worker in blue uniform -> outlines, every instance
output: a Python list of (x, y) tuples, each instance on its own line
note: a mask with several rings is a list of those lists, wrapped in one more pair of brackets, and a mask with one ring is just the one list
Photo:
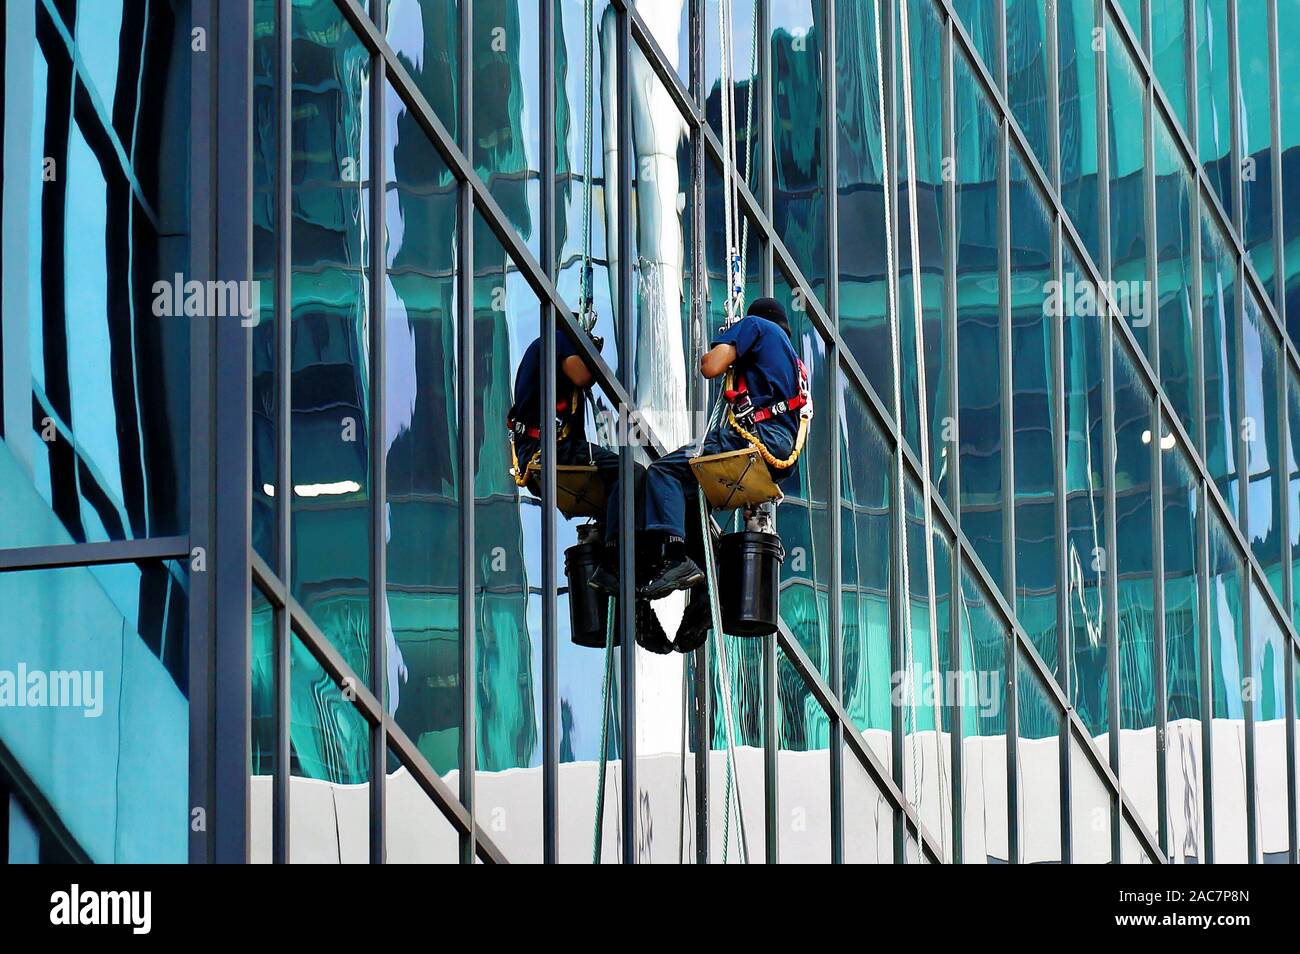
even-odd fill
[[(594, 465), (606, 491), (606, 516), (601, 522), (606, 551), (617, 550), (619, 454), (587, 440), (585, 429), (584, 401), (595, 378), (575, 344), (561, 328), (556, 331), (556, 463), (567, 465)], [(520, 487), (529, 484), (529, 467), (535, 461), (540, 462), (541, 444), (542, 370), (541, 339), (537, 338), (525, 349), (515, 374), (514, 401), (505, 424), (511, 435), (515, 480)], [(645, 469), (634, 461), (634, 472), (639, 483)], [(592, 339), (598, 351), (604, 342), (593, 334)]]
[[(651, 567), (648, 582), (637, 591), (643, 599), (656, 600), (674, 591), (693, 588), (704, 581), (704, 572), (691, 553), (702, 554), (700, 539), (693, 533), (688, 547), (687, 501), (696, 495), (698, 484), (689, 463), (692, 457), (757, 446), (763, 448), (772, 478), (780, 486), (796, 474), (801, 411), (810, 403), (807, 373), (793, 346), (789, 322), (783, 306), (773, 298), (759, 298), (750, 305), (744, 317), (722, 330), (710, 343), (710, 349), (701, 359), (699, 371), (708, 380), (730, 373), (724, 393), (729, 409), (699, 447), (690, 444), (654, 461), (646, 472), (643, 525)], [(784, 467), (773, 466), (775, 462), (789, 463)]]

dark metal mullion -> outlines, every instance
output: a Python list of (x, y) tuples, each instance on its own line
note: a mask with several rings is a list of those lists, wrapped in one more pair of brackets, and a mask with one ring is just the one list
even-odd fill
[[(275, 307), (276, 430), (275, 508), (276, 530), (276, 571), (292, 586), (291, 512), (292, 508), (292, 284), (292, 5), (291, 0), (276, 0), (277, 20), (276, 132), (275, 220), (279, 233), (276, 239)], [(274, 615), (273, 655), (274, 743), (272, 793), (272, 862), (279, 864), (289, 863), (291, 855), (290, 826), (291, 773), (290, 736), (291, 649), (292, 643), (288, 614), (279, 608)]]
[[(386, 516), (385, 377), (386, 161), (385, 111), (386, 73), (384, 58), (376, 52), (371, 57), (370, 96), (370, 202), (368, 226), (370, 233), (369, 280), (370, 418), (368, 429), (370, 484), (369, 493), (370, 569), (370, 686), (382, 706), (387, 704), (385, 689), (387, 605), (386, 596)], [(385, 859), (385, 808), (386, 742), (382, 724), (370, 725), (370, 862), (381, 865)], [(380, 33), (385, 32), (384, 4), (376, 2), (372, 16)]]
[[(948, 362), (950, 417), (946, 422), (952, 436), (945, 443), (950, 474), (954, 545), (950, 553), (949, 666), (953, 673), (962, 673), (960, 614), (962, 605), (960, 528), (961, 524), (960, 488), (960, 450), (958, 340), (957, 305), (957, 192), (954, 174), (943, 177), (942, 187), (945, 199), (944, 229), (948, 238), (945, 246), (944, 319), (953, 359)], [(962, 679), (957, 679), (958, 698), (945, 703), (950, 710), (951, 809), (952, 833), (951, 855), (953, 863), (960, 864), (962, 860), (963, 817), (962, 808)], [(944, 154), (956, 170), (956, 140), (953, 23), (946, 19), (944, 26), (942, 85)]]
[(1198, 496), (1199, 518), (1197, 527), (1198, 591), (1201, 624), (1199, 636), (1202, 754), (1204, 768), (1203, 779), (1204, 858), (1201, 863), (1210, 864), (1214, 862), (1213, 787), (1213, 753), (1212, 736), (1213, 720), (1212, 673), (1212, 651), (1209, 632), (1209, 582), (1210, 564), (1208, 534), (1209, 524), (1207, 482), (1201, 479)]
[(1284, 664), (1284, 676), (1287, 688), (1286, 697), (1286, 711), (1287, 777), (1289, 782), (1287, 793), (1289, 852), (1290, 863), (1295, 864), (1300, 858), (1300, 848), (1297, 844), (1297, 746), (1296, 722), (1297, 718), (1295, 693), (1293, 689), (1296, 677), (1296, 652), (1288, 647)]
[[(1284, 217), (1286, 212), (1283, 201), (1280, 66), (1280, 57), (1276, 0), (1267, 0), (1267, 34), (1269, 45), (1270, 128), (1271, 154), (1270, 173), (1273, 222), (1274, 289), (1275, 297), (1273, 304), (1284, 331), (1288, 331), (1287, 324), (1285, 285), (1285, 246)], [(1283, 585), (1289, 590), (1290, 578), (1288, 574)], [(1283, 353), (1287, 351), (1285, 343), (1290, 333), (1283, 337)], [(1290, 596), (1289, 591), (1286, 598), (1289, 604)]]
[[(1010, 134), (1005, 119), (999, 126), (998, 215), (998, 283), (1000, 394), (999, 415), (1002, 451), (1002, 512), (1004, 590), (1013, 610), (1016, 604), (1016, 548), (1015, 439), (1011, 301)], [(1015, 717), (1016, 677), (1016, 636), (1010, 633), (1007, 663), (1009, 707), (1006, 730), (1008, 841), (1008, 863), (1019, 863), (1018, 730)], [(1005, 82), (1005, 52), (1001, 60)]]
[(1244, 216), (1242, 207), (1243, 191), (1241, 179), (1242, 141), (1240, 97), (1237, 8), (1236, 0), (1226, 0), (1229, 91), (1231, 179), (1229, 186), (1233, 198), (1232, 225), (1241, 241), (1238, 251), (1242, 257), (1246, 255), (1243, 230)]
[[(622, 857), (624, 864), (636, 864), (638, 851), (637, 808), (635, 672), (636, 668), (635, 617), (635, 586), (636, 582), (634, 494), (620, 494), (619, 533), (619, 573), (618, 622), (623, 638), (620, 648), (622, 736)], [(631, 185), (634, 177), (630, 69), (630, 24), (626, 12), (616, 15), (617, 164), (618, 268), (617, 279), (618, 379), (627, 394), (632, 394), (634, 350), (632, 338), (633, 295)], [(632, 488), (634, 481), (633, 447), (624, 439), (619, 446), (619, 486)]]
[[(1101, 304), (1104, 310), (1102, 343), (1103, 379), (1103, 461), (1105, 513), (1103, 580), (1108, 684), (1107, 694), (1108, 732), (1108, 760), (1112, 771), (1118, 780), (1120, 751), (1118, 677), (1119, 671), (1118, 644), (1117, 569), (1114, 472), (1114, 375), (1115, 323), (1121, 319), (1115, 315), (1110, 302)], [(1095, 59), (1097, 90), (1098, 183), (1100, 275), (1108, 281), (1112, 272), (1110, 202), (1108, 48), (1105, 42)], [(1111, 839), (1112, 856), (1117, 864), (1122, 858), (1120, 798), (1111, 797)], [(1105, 39), (1108, 21), (1106, 0), (1096, 0), (1094, 26)]]
[(12, 571), (54, 569), (125, 563), (149, 563), (167, 560), (187, 560), (191, 555), (191, 543), (199, 539), (197, 535), (192, 539), (186, 536), (154, 537), (87, 543), (54, 544), (45, 546), (6, 548), (0, 549), (0, 573)]
[[(889, 162), (882, 163), (882, 184), (888, 206), (894, 210), (893, 221), (885, 226), (888, 230), (897, 224), (897, 142), (895, 97), (896, 83), (896, 65), (894, 53), (894, 17), (891, 8), (882, 4), (876, 8), (881, 20), (881, 62), (877, 65), (885, 73), (884, 100), (880, 105), (885, 121), (885, 144)], [(906, 823), (908, 799), (905, 770), (905, 722), (902, 705), (891, 706), (891, 747), (892, 779), (901, 795), (900, 810), (894, 813), (894, 863), (906, 863)], [(891, 567), (902, 568), (906, 544), (906, 483), (898, 478), (899, 469), (892, 455), (904, 453), (902, 407), (892, 407), (892, 413), (898, 415), (889, 434), (895, 444), (891, 450), (890, 468), (893, 502), (890, 524)], [(906, 617), (909, 595), (899, 573), (891, 573), (889, 590), (890, 604), (890, 622), (891, 672), (902, 673), (905, 656), (903, 642), (906, 637)], [(886, 284), (896, 292), (886, 300), (892, 300), (893, 320), (899, 329), (898, 348), (902, 349), (901, 320), (897, 291), (898, 253), (896, 235), (887, 236), (890, 252), (886, 256)], [(901, 393), (901, 381), (894, 381), (894, 388)]]
[[(696, 722), (694, 771), (696, 787), (695, 810), (696, 862), (703, 865), (709, 863), (709, 768), (712, 745), (711, 675), (710, 654), (711, 640), (693, 653), (693, 682)], [(691, 206), (692, 211), (691, 320), (691, 360), (702, 353), (708, 316), (706, 299), (708, 278), (705, 257), (706, 228), (705, 211), (705, 159), (704, 136), (696, 124), (690, 127), (692, 154)], [(704, 101), (705, 75), (703, 23), (704, 0), (689, 0), (691, 103), (700, 110)], [(692, 375), (690, 383), (690, 403), (692, 411), (692, 439), (702, 436), (698, 431), (703, 425), (707, 396), (701, 382)]]
[[(1055, 495), (1054, 520), (1056, 535), (1057, 636), (1058, 680), (1068, 708), (1073, 697), (1071, 682), (1073, 677), (1070, 638), (1071, 608), (1069, 602), (1071, 586), (1069, 574), (1069, 527), (1067, 507), (1068, 484), (1066, 475), (1067, 455), (1064, 352), (1065, 324), (1063, 309), (1058, 307), (1052, 326), (1052, 364), (1054, 488)], [(1062, 720), (1060, 771), (1062, 863), (1072, 862), (1071, 766), (1068, 719)], [(1052, 222), (1052, 278), (1057, 282), (1058, 294), (1063, 277), (1063, 240), (1059, 220), (1054, 216)]]
[[(459, 408), (460, 560), (458, 588), (460, 635), (461, 714), (460, 763), (460, 800), (468, 812), (471, 823), (461, 838), (461, 864), (473, 864), (476, 853), (477, 826), (474, 822), (477, 732), (476, 721), (476, 648), (477, 632), (475, 528), (475, 339), (474, 190), (467, 178), (461, 180), (458, 191), (458, 232), (461, 251), (458, 290), (458, 386), (457, 401)], [(460, 36), (458, 64), (459, 142), (468, 153), (472, 148), (473, 127), (472, 42), (473, 0), (460, 0)]]
[(1153, 650), (1156, 738), (1157, 800), (1157, 835), (1161, 851), (1169, 855), (1167, 754), (1167, 720), (1166, 636), (1163, 537), (1164, 531), (1163, 511), (1164, 507), (1163, 467), (1165, 423), (1158, 401), (1152, 401), (1153, 436), (1149, 451), (1152, 461), (1152, 519), (1155, 640)]
[[(1238, 257), (1236, 264), (1237, 292), (1234, 296), (1233, 325), (1229, 332), (1235, 339), (1237, 388), (1232, 412), (1238, 481), (1239, 512), (1234, 515), (1242, 531), (1248, 531), (1250, 510), (1249, 497), (1250, 482), (1249, 449), (1244, 427), (1246, 417), (1244, 340), (1245, 336), (1245, 306), (1244, 259)], [(1256, 860), (1257, 836), (1254, 771), (1253, 703), (1243, 681), (1238, 687), (1242, 692), (1245, 739), (1245, 787), (1248, 859), (1252, 863)], [(1239, 662), (1243, 675), (1249, 675), (1252, 666), (1250, 596), (1254, 569), (1253, 552), (1246, 537), (1245, 556), (1241, 583), (1242, 627)], [(1234, 173), (1236, 214), (1240, 216), (1240, 192), (1239, 173)], [(1234, 165), (1239, 171), (1239, 163), (1234, 159)], [(1237, 147), (1234, 131), (1234, 153)], [(1232, 126), (1236, 129), (1235, 117)], [(1235, 53), (1230, 61), (1235, 61)]]
[[(213, 376), (211, 454), (203, 466), (211, 468), (212, 536), (206, 553), (212, 600), (210, 637), (214, 648), (213, 668), (202, 677), (214, 680), (215, 780), (215, 794), (207, 819), (214, 832), (213, 861), (238, 864), (248, 860), (250, 838), (248, 812), (251, 708), (250, 649), (251, 582), (249, 568), (251, 549), (251, 335), (238, 321), (199, 318), (197, 338), (210, 337)], [(212, 218), (214, 222), (212, 278), (219, 281), (248, 281), (251, 277), (252, 255), (251, 203), (252, 199), (252, 5), (213, 5), (210, 14), (210, 50), (204, 60), (221, 66), (213, 68), (212, 134), (213, 164)]]
[[(774, 640), (764, 640), (762, 658), (764, 778), (764, 842), (766, 863), (779, 864), (780, 836), (779, 814), (780, 810), (779, 761), (780, 736), (779, 697), (776, 674), (776, 646)], [(753, 53), (758, 70), (759, 96), (758, 124), (763, 134), (759, 142), (759, 181), (764, 213), (770, 223), (774, 206), (773, 94), (770, 19), (770, 0), (756, 0), (757, 31), (753, 41), (759, 46)], [(761, 249), (761, 292), (765, 297), (774, 295), (775, 277), (774, 253), (771, 241), (763, 241)], [(747, 276), (749, 266), (746, 260), (740, 264)]]
[[(199, 573), (190, 562), (188, 630), (189, 648), (189, 743), (188, 810), (199, 808), (211, 813), (215, 800), (215, 707), (213, 643), (211, 626), (215, 590), (210, 567)], [(189, 352), (190, 385), (189, 520), (191, 540), (185, 542), (184, 553), (188, 558), (191, 543), (206, 556), (211, 547), (214, 517), (211, 462), (214, 451), (212, 357), (207, 319), (198, 318), (190, 335)], [(192, 182), (210, 182), (215, 151), (212, 138), (212, 114), (215, 61), (211, 56), (198, 56), (193, 61), (188, 105), (190, 126), (189, 160)], [(211, 191), (192, 188), (188, 202), (190, 231), (188, 266), (192, 278), (201, 280), (211, 276), (214, 232), (211, 224), (216, 212)], [(214, 855), (214, 826), (188, 826), (188, 860), (192, 863), (209, 863)], [(214, 0), (193, 0), (191, 22), (196, 26), (212, 26)], [(4, 565), (5, 552), (0, 550), (0, 568)]]
[[(560, 712), (558, 687), (556, 509), (556, 419), (551, 410), (556, 404), (556, 323), (554, 303), (541, 300), (542, 385), (542, 479), (541, 483), (542, 551), (542, 639), (543, 813), (543, 861), (550, 864), (559, 861), (559, 754)], [(558, 257), (556, 243), (556, 161), (555, 123), (556, 101), (555, 39), (557, 0), (541, 0), (539, 16), (541, 39), (541, 226), (540, 249), (543, 268), (551, 281), (555, 282)]]
[[(1258, 805), (1255, 778), (1256, 767), (1255, 726), (1255, 707), (1252, 693), (1243, 691), (1243, 705), (1245, 740), (1245, 784), (1248, 864), (1259, 863)], [(1253, 683), (1253, 648), (1251, 594), (1255, 576), (1253, 570), (1247, 568), (1241, 575), (1240, 594), (1242, 610), (1242, 638), (1240, 667), (1244, 677), (1239, 684), (1243, 690)]]
[[(837, 698), (843, 698), (842, 653), (842, 562), (840, 408), (839, 399), (841, 342), (838, 333), (829, 344), (828, 374), (830, 453), (829, 465), (831, 490), (827, 500), (831, 515), (829, 528), (831, 557), (828, 614), (828, 685)], [(822, 68), (824, 95), (822, 128), (826, 182), (826, 229), (828, 253), (826, 294), (828, 312), (838, 327), (839, 294), (837, 82), (837, 0), (824, 0), (824, 50)], [(830, 720), (830, 807), (830, 856), (833, 864), (842, 864), (844, 860), (843, 727), (835, 720)]]

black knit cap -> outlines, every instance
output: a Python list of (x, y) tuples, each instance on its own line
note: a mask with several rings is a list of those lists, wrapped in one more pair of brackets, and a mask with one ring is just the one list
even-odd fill
[(748, 306), (746, 314), (764, 318), (778, 325), (792, 339), (792, 333), (786, 311), (779, 301), (770, 297), (761, 297), (756, 299)]

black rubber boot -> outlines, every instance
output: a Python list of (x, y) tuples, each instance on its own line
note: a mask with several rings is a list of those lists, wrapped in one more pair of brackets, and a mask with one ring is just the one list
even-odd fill
[(704, 645), (712, 626), (709, 598), (706, 592), (701, 588), (693, 592), (684, 612), (674, 642), (673, 648), (680, 653), (690, 653)]
[(652, 601), (662, 598), (677, 590), (688, 589), (704, 581), (704, 573), (695, 562), (688, 557), (684, 557), (678, 561), (662, 563), (655, 571), (651, 580), (638, 594), (641, 598)]
[(619, 587), (617, 571), (618, 561), (618, 553), (616, 544), (607, 544), (603, 552), (599, 566), (592, 574), (588, 581), (588, 585), (597, 590), (610, 596), (619, 596)]
[(655, 654), (667, 654), (673, 651), (674, 645), (667, 637), (653, 609), (646, 600), (637, 599), (635, 605), (636, 642), (643, 648)]

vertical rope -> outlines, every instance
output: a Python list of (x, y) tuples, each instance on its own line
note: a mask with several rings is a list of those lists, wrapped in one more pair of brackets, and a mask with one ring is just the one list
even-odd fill
[(608, 601), (604, 676), (602, 688), (602, 716), (597, 795), (593, 837), (593, 864), (600, 864), (602, 851), (604, 810), (608, 756), (608, 735), (610, 720), (612, 696), (613, 640), (615, 617), (615, 600), (611, 597)]

